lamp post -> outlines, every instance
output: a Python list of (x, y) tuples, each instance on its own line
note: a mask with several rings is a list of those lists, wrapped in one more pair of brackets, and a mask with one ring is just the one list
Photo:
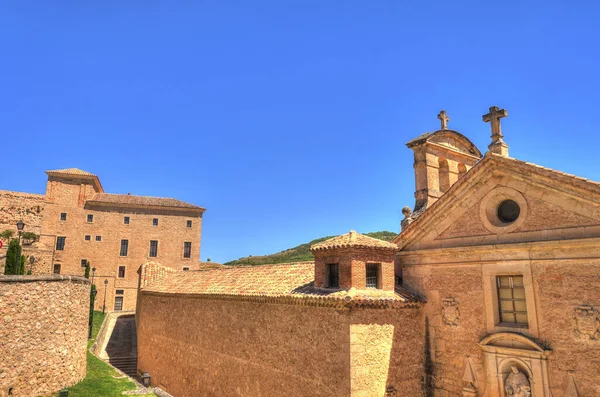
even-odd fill
[(90, 301), (90, 311), (89, 328), (88, 339), (92, 338), (93, 319), (94, 313), (94, 308), (95, 298), (97, 294), (97, 291), (94, 285), (92, 284), (91, 290)]
[(30, 272), (28, 273), (32, 274), (33, 269), (33, 265), (35, 261), (35, 258), (32, 254), (29, 259), (30, 263)]
[[(15, 274), (20, 274), (20, 268), (21, 248), (20, 243), (21, 235), (25, 225), (23, 221), (21, 220), (16, 223), (18, 234), (18, 238), (17, 253), (16, 270)], [(24, 274), (24, 270), (23, 268), (23, 272)]]
[(103, 314), (105, 314), (106, 295), (106, 290), (108, 282), (107, 278), (106, 280), (105, 278), (104, 284), (105, 286), (104, 295), (103, 312), (102, 310)]
[(96, 269), (94, 266), (92, 269), (92, 285), (94, 285), (94, 278)]

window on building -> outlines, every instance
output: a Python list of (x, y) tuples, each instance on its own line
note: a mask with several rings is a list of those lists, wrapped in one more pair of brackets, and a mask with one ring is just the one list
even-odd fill
[(124, 239), (125, 240), (121, 240), (120, 256), (127, 256), (128, 254), (128, 240)]
[(81, 259), (81, 267), (86, 267), (87, 265), (87, 259)]
[(152, 220), (153, 226), (158, 226), (158, 218), (153, 218), (153, 222)]
[(183, 271), (188, 271), (191, 269), (188, 267), (183, 267)]
[(150, 243), (150, 248), (149, 257), (157, 257), (158, 245), (158, 241), (156, 240), (151, 240)]
[(327, 264), (326, 267), (326, 272), (325, 277), (326, 283), (326, 287), (331, 288), (339, 288), (339, 265), (337, 264)]
[(123, 296), (116, 296), (115, 299), (114, 307), (114, 311), (121, 311), (123, 308)]
[(115, 291), (115, 295), (124, 295), (124, 290), (120, 289), (118, 289)]
[(192, 227), (192, 220), (187, 220), (186, 225), (189, 229), (190, 228)]
[(524, 326), (528, 325), (525, 291), (522, 275), (515, 275), (513, 276), (497, 276), (498, 301), (499, 305), (499, 317), (501, 323), (515, 324)]
[(87, 221), (88, 223), (92, 223), (93, 221), (93, 214), (88, 214), (87, 217)]
[(91, 235), (85, 235), (85, 240), (87, 241), (91, 241)]
[(125, 216), (124, 219), (124, 224), (129, 225), (130, 223), (130, 218), (129, 216)]
[(61, 213), (60, 216), (60, 220), (62, 221), (66, 221), (67, 219), (67, 213)]
[(60, 274), (61, 269), (61, 265), (59, 264), (54, 264), (53, 269), (53, 273), (56, 274)]
[(191, 258), (191, 242), (184, 242), (184, 246), (183, 257), (186, 258)]
[(101, 241), (102, 240), (102, 236), (98, 235), (95, 237), (96, 242), (97, 241)]
[(118, 271), (118, 277), (120, 278), (124, 278), (125, 276), (125, 268), (127, 267), (123, 266), (119, 266)]
[(66, 241), (66, 237), (62, 236), (58, 236), (56, 242), (56, 250), (64, 250)]
[(366, 264), (366, 287), (369, 288), (379, 288), (379, 272), (380, 266), (379, 264), (375, 264), (369, 263), (370, 264)]

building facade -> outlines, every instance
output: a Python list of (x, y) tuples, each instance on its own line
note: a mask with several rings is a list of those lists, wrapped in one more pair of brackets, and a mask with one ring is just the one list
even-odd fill
[[(141, 264), (151, 259), (159, 260), (181, 270), (193, 270), (199, 267), (203, 208), (174, 199), (105, 193), (98, 176), (76, 169), (47, 171), (48, 179), (45, 196), (0, 190), (0, 230), (16, 230), (15, 223), (21, 219), (26, 224), (24, 231), (31, 231), (39, 235), (39, 240), (22, 247), (27, 259), (26, 268), (37, 274), (51, 273), (83, 276), (87, 262), (96, 270), (93, 274), (94, 283), (97, 287), (96, 308), (109, 310), (134, 310), (136, 301), (138, 277), (137, 272)], [(1, 250), (6, 252), (7, 244)]]
[(441, 129), (407, 142), (414, 153), (415, 206), (403, 208), (402, 231), (391, 244), (369, 240), (354, 232), (312, 246), (315, 263), (258, 266), (200, 272), (162, 271), (153, 264), (142, 269), (141, 295), (137, 312), (139, 367), (151, 374), (153, 382), (180, 396), (273, 396), (348, 396), (579, 397), (600, 395), (600, 183), (510, 158), (500, 125), (507, 111), (493, 106), (482, 118), (492, 126), (492, 141), (484, 155), (464, 134), (448, 129), (447, 113), (440, 112)]

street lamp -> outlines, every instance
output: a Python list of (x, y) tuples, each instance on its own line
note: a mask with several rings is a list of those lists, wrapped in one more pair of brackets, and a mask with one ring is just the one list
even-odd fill
[(104, 315), (105, 311), (106, 297), (106, 289), (108, 282), (107, 278), (106, 280), (105, 278), (104, 285), (105, 285), (104, 296), (103, 311), (102, 311)]
[(97, 294), (97, 291), (94, 285), (92, 285), (91, 290), (91, 295), (90, 300), (91, 298), (90, 307), (90, 311), (89, 330), (88, 339), (92, 338), (93, 319), (94, 313), (94, 308), (95, 298)]
[[(15, 274), (20, 274), (20, 265), (21, 249), (20, 244), (21, 234), (23, 230), (25, 225), (23, 221), (21, 220), (16, 223), (18, 234), (18, 238), (17, 253), (16, 270)], [(24, 274), (24, 270), (23, 268), (23, 272)]]
[(94, 278), (96, 269), (94, 266), (92, 269), (92, 285), (94, 285)]
[(32, 274), (33, 269), (33, 265), (35, 261), (35, 258), (32, 254), (29, 259), (30, 263), (30, 274)]

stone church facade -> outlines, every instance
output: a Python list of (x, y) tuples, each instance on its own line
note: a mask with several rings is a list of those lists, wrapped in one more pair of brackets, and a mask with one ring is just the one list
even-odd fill
[(402, 231), (391, 244), (351, 232), (311, 247), (315, 262), (217, 269), (193, 272), (167, 270), (157, 263), (148, 263), (141, 268), (141, 288), (137, 312), (139, 368), (150, 373), (153, 383), (178, 396), (411, 396), (567, 397), (600, 396), (600, 184), (509, 157), (500, 122), (507, 112), (494, 106), (482, 119), (492, 125), (492, 141), (485, 155), (462, 133), (448, 129), (448, 116), (440, 112), (441, 129), (416, 138), (406, 145), (414, 151), (415, 207), (403, 209)]
[[(138, 282), (138, 270), (142, 264), (150, 259), (159, 260), (181, 270), (198, 269), (200, 264), (200, 241), (204, 208), (174, 199), (106, 193), (97, 175), (74, 168), (69, 169), (46, 171), (48, 177), (45, 195), (0, 190), (0, 231), (12, 229), (17, 237), (16, 223), (21, 220), (25, 223), (24, 231), (33, 232), (39, 236), (38, 240), (30, 244), (23, 244), (23, 254), (27, 257), (26, 268), (34, 274), (59, 274), (83, 276), (87, 260), (95, 268), (94, 281), (97, 287), (96, 308), (102, 310), (106, 290), (106, 310), (135, 310)], [(2, 273), (9, 242), (5, 241), (0, 253)]]

